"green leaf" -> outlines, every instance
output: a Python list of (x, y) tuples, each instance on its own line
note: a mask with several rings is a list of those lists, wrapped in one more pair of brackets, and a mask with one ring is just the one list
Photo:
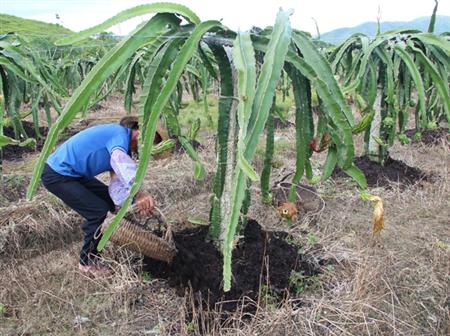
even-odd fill
[(8, 137), (4, 135), (0, 135), (0, 147), (2, 147), (8, 145), (14, 144), (18, 144), (18, 141), (12, 138)]
[(205, 171), (203, 166), (200, 161), (195, 161), (194, 174), (194, 178), (198, 180), (203, 180), (205, 177)]
[(11, 60), (5, 57), (0, 56), (0, 65), (2, 65), (24, 80), (31, 83), (37, 83), (37, 81), (33, 78), (27, 75), (22, 69), (22, 68), (17, 65)]
[(128, 115), (131, 111), (133, 102), (133, 94), (134, 94), (136, 90), (134, 85), (135, 81), (136, 71), (137, 58), (136, 61), (130, 65), (128, 74), (125, 85), (126, 89), (124, 99), (124, 107)]
[(296, 167), (294, 176), (292, 180), (292, 185), (289, 191), (288, 198), (289, 202), (295, 203), (297, 199), (297, 186), (301, 179), (305, 171), (306, 161), (308, 161), (312, 153), (309, 147), (309, 143), (314, 135), (313, 114), (311, 104), (311, 88), (310, 81), (297, 69), (288, 64), (285, 67), (292, 83), (292, 88), (294, 96), (295, 106), (296, 147)]
[(243, 33), (239, 32), (234, 42), (233, 59), (237, 71), (238, 79), (238, 83), (237, 81), (239, 98), (238, 113), (239, 135), (239, 142), (238, 146), (240, 151), (242, 151), (247, 133), (248, 125), (252, 111), (253, 102), (255, 97), (256, 73), (256, 64), (254, 51), (249, 32)]
[(421, 125), (421, 127), (425, 127), (424, 123), (426, 119), (425, 117), (426, 109), (425, 105), (426, 101), (424, 85), (420, 73), (411, 56), (400, 46), (396, 45), (394, 48), (395, 51), (400, 57), (406, 65), (408, 69), (415, 84), (418, 97), (419, 108), (418, 115), (419, 119), (416, 123), (416, 125)]
[(242, 153), (238, 153), (238, 162), (239, 166), (241, 169), (245, 174), (252, 182), (256, 182), (259, 181), (259, 177), (258, 175), (251, 165), (244, 157)]
[(139, 112), (140, 134), (139, 143), (142, 143), (143, 136), (146, 131), (146, 126), (155, 102), (160, 93), (164, 78), (167, 70), (176, 58), (183, 41), (181, 32), (174, 34), (173, 29), (160, 37), (152, 46), (154, 50), (148, 69), (142, 89), (139, 106)]
[(315, 72), (319, 76), (326, 86), (328, 91), (331, 93), (339, 107), (344, 114), (351, 127), (354, 123), (354, 118), (349, 107), (346, 102), (343, 93), (341, 91), (329, 64), (327, 61), (314, 46), (310, 39), (301, 33), (294, 34), (293, 40), (300, 51), (305, 61)]
[(247, 132), (246, 147), (246, 158), (253, 156), (259, 137), (263, 130), (268, 117), (269, 112), (272, 105), (272, 101), (285, 59), (292, 32), (288, 19), (291, 14), (291, 11), (280, 11), (277, 17), (277, 22), (272, 32), (270, 41), (264, 58), (264, 62), (261, 68), (254, 100), (251, 117), (249, 123), (249, 128)]
[(254, 52), (249, 33), (245, 33), (239, 32), (234, 42), (233, 57), (234, 63), (237, 71), (238, 79), (237, 83), (239, 99), (238, 112), (237, 112), (239, 128), (238, 139), (238, 163), (243, 172), (254, 182), (258, 181), (259, 177), (251, 165), (244, 156), (245, 148), (245, 141), (255, 95), (256, 71), (256, 64)]
[(433, 34), (425, 33), (421, 33), (417, 34), (414, 34), (414, 38), (416, 38), (426, 45), (433, 45), (444, 51), (447, 55), (447, 57), (450, 53), (450, 42), (442, 37)]
[(261, 174), (261, 194), (262, 202), (266, 204), (271, 204), (272, 200), (272, 196), (270, 193), (270, 176), (273, 162), (274, 142), (274, 112), (276, 105), (276, 100), (274, 97), (273, 105), (266, 124), (266, 142), (263, 168)]
[(330, 132), (334, 143), (338, 144), (343, 143), (345, 150), (338, 151), (338, 157), (340, 157), (344, 167), (350, 166), (354, 155), (354, 148), (353, 139), (351, 131), (352, 127), (345, 114), (340, 107), (339, 104), (329, 90), (326, 84), (321, 79), (323, 75), (320, 75), (315, 72), (313, 68), (297, 55), (288, 53), (287, 60), (304, 74), (313, 84), (322, 100), (325, 107), (322, 112), (327, 113), (331, 123), (330, 126), (334, 126), (334, 132)]
[(441, 96), (448, 123), (450, 123), (450, 97), (448, 84), (445, 78), (442, 78), (437, 70), (433, 64), (425, 54), (420, 49), (416, 48), (411, 44), (409, 45), (416, 54), (416, 56), (419, 60), (425, 67), (427, 71), (430, 75), (433, 81), (434, 86), (436, 87), (439, 94)]
[(309, 178), (309, 183), (312, 185), (314, 185), (320, 182), (321, 182), (321, 177), (319, 176), (313, 176), (310, 180)]
[(369, 68), (367, 84), (365, 92), (365, 95), (367, 99), (367, 106), (365, 112), (373, 112), (373, 106), (375, 102), (377, 93), (377, 72), (378, 62), (372, 62), (369, 64)]
[[(360, 85), (360, 82), (364, 75), (366, 71), (367, 65), (368, 64), (374, 50), (379, 47), (386, 43), (388, 38), (394, 36), (392, 33), (387, 35), (381, 34), (376, 37), (371, 43), (362, 50), (362, 57), (360, 63), (359, 70), (354, 80), (350, 85), (354, 89)], [(347, 92), (352, 91), (347, 88), (343, 90)]]
[(337, 163), (337, 151), (336, 146), (333, 145), (328, 148), (327, 156), (323, 167), (323, 171), (321, 179), (321, 181), (324, 181), (328, 179), (331, 175)]
[(437, 11), (438, 7), (438, 0), (435, 0), (435, 4), (432, 15), (430, 19), (430, 22), (428, 28), (428, 33), (433, 33), (435, 28), (436, 16)]
[[(341, 60), (347, 50), (352, 44), (356, 43), (362, 39), (362, 38), (366, 38), (365, 35), (364, 35), (360, 33), (356, 33), (347, 38), (342, 44), (335, 48), (332, 54), (329, 59), (333, 60), (331, 67), (333, 71), (333, 73), (336, 73), (337, 66)], [(347, 52), (351, 53), (351, 49)]]
[[(212, 58), (211, 54), (211, 50), (209, 50), (207, 45), (205, 43), (204, 45), (200, 44), (199, 49), (199, 54), (204, 66), (205, 66), (208, 72), (213, 78), (217, 80), (218, 79), (218, 75), (216, 69), (212, 64), (213, 59)], [(207, 50), (205, 52), (204, 48), (205, 49)]]
[(187, 64), (186, 67), (186, 72), (193, 75), (199, 80), (201, 77), (200, 73), (199, 72), (193, 65), (189, 64)]
[(369, 113), (368, 113), (362, 117), (360, 121), (352, 128), (352, 133), (354, 134), (358, 134), (364, 131), (369, 127), (373, 120), (375, 115), (375, 112), (373, 111)]
[(366, 190), (361, 190), (359, 195), (361, 200), (366, 201), (370, 201), (373, 196)]
[(19, 146), (22, 147), (32, 147), (36, 146), (36, 140), (33, 138), (29, 138), (23, 141), (18, 143)]
[(223, 46), (212, 45), (210, 46), (219, 69), (220, 81), (220, 93), (218, 105), (217, 136), (217, 166), (213, 186), (213, 194), (211, 200), (210, 220), (211, 224), (209, 230), (208, 237), (217, 242), (220, 234), (220, 225), (221, 217), (220, 200), (223, 192), (228, 156), (227, 148), (230, 120), (230, 111), (232, 103), (233, 89), (232, 71), (230, 61)]
[(364, 174), (359, 168), (354, 165), (352, 165), (352, 166), (346, 169), (344, 169), (344, 172), (355, 180), (358, 184), (361, 189), (367, 189), (367, 181)]
[(0, 148), (9, 145), (16, 145), (22, 147), (31, 146), (35, 146), (36, 144), (36, 140), (32, 138), (29, 138), (23, 141), (16, 140), (12, 138), (6, 136), (2, 134), (1, 136), (0, 134)]
[(197, 15), (188, 8), (182, 5), (173, 3), (161, 2), (159, 3), (145, 4), (128, 9), (121, 12), (98, 25), (61, 39), (55, 42), (56, 45), (62, 45), (73, 44), (89, 37), (94, 34), (99, 33), (106, 30), (112, 26), (137, 16), (153, 13), (167, 13), (180, 14), (189, 21), (195, 24), (201, 23)]
[(176, 142), (174, 139), (168, 139), (159, 143), (153, 147), (152, 146), (151, 155), (153, 156), (158, 155), (162, 153), (172, 149), (175, 146)]
[(209, 225), (209, 223), (208, 221), (201, 218), (191, 217), (189, 217), (187, 218), (188, 222), (189, 222), (193, 224), (200, 225)]
[[(17, 74), (27, 81), (31, 81), (33, 80), (37, 82), (44, 87), (47, 91), (53, 95), (58, 95), (47, 83), (41, 76), (33, 64), (28, 58), (21, 50), (7, 42), (3, 41), (0, 41), (0, 51), (1, 53), (14, 61), (14, 63), (8, 62), (3, 58), (3, 60), (0, 64), (3, 64), (8, 67), (11, 67), (13, 72), (17, 70)], [(30, 76), (25, 75), (24, 72), (30, 73)], [(17, 66), (20, 66), (20, 71), (19, 68)]]
[(187, 137), (189, 141), (193, 141), (196, 140), (198, 133), (199, 129), (200, 131), (201, 122), (200, 118), (197, 118), (192, 124), (189, 130)]
[(178, 139), (180, 142), (182, 146), (193, 161), (195, 162), (194, 177), (199, 180), (203, 179), (205, 175), (205, 172), (202, 164), (197, 153), (188, 140), (182, 136), (179, 136)]

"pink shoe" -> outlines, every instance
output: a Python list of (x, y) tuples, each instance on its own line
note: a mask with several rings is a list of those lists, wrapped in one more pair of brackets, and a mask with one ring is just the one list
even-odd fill
[(97, 264), (84, 265), (80, 264), (78, 266), (80, 272), (85, 275), (89, 276), (93, 276), (94, 278), (98, 278), (107, 277), (111, 275), (112, 275), (112, 270), (106, 266)]

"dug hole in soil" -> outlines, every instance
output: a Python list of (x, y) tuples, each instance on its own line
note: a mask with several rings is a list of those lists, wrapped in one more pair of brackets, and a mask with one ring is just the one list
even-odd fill
[[(281, 301), (290, 287), (289, 279), (293, 271), (302, 273), (306, 278), (320, 273), (318, 267), (308, 262), (305, 257), (299, 253), (299, 248), (288, 243), (287, 240), (288, 234), (284, 232), (269, 232), (262, 230), (261, 226), (255, 220), (249, 220), (243, 235), (233, 252), (232, 265), (232, 286), (229, 292), (223, 293), (222, 272), (223, 258), (212, 242), (206, 241), (208, 227), (200, 227), (173, 234), (178, 253), (171, 265), (148, 258), (144, 258), (144, 271), (148, 271), (153, 277), (167, 279), (170, 285), (178, 290), (179, 295), (183, 295), (187, 287), (191, 286), (197, 301), (202, 299), (204, 308), (205, 304), (212, 308), (220, 301), (220, 311), (234, 311), (244, 296), (257, 303), (262, 286), (267, 285), (265, 292), (277, 298)], [(251, 312), (256, 310), (255, 304), (249, 304), (243, 310)]]
[[(399, 183), (401, 187), (409, 185), (413, 185), (421, 181), (429, 181), (434, 177), (423, 172), (417, 168), (408, 166), (407, 164), (402, 161), (394, 159), (390, 157), (387, 159), (384, 166), (374, 161), (370, 160), (368, 156), (356, 157), (353, 162), (365, 175), (369, 187), (383, 187), (388, 189), (392, 189), (392, 183)], [(348, 175), (337, 166), (332, 173), (332, 177), (348, 177)]]

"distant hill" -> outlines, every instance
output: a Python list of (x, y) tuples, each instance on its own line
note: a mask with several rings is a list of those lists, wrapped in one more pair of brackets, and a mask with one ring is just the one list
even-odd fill
[[(321, 34), (321, 40), (334, 44), (338, 44), (342, 42), (351, 35), (358, 32), (365, 34), (371, 37), (375, 37), (377, 30), (377, 22), (367, 22), (351, 28), (340, 28), (327, 33)], [(415, 29), (423, 31), (427, 31), (430, 19), (430, 17), (420, 17), (414, 20), (406, 22), (381, 22), (381, 32), (397, 29), (409, 28), (410, 29)], [(436, 17), (435, 32), (437, 34), (450, 31), (450, 16), (438, 16)]]
[(26, 19), (19, 17), (14, 16), (0, 13), (0, 34), (4, 34), (9, 32), (13, 32), (29, 37), (30, 39), (39, 38), (49, 38), (52, 40), (56, 39), (62, 35), (60, 34), (70, 34), (74, 32), (58, 24), (53, 24), (35, 20)]

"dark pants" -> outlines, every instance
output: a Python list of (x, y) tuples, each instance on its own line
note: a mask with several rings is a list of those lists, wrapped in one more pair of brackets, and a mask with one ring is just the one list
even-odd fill
[(107, 186), (95, 178), (75, 177), (64, 176), (59, 174), (46, 164), (42, 176), (42, 183), (46, 188), (79, 214), (86, 220), (82, 227), (84, 234), (84, 241), (80, 255), (80, 264), (85, 265), (95, 262), (99, 255), (96, 249), (101, 237), (97, 230), (106, 218), (108, 211), (115, 211), (115, 206), (109, 195)]

